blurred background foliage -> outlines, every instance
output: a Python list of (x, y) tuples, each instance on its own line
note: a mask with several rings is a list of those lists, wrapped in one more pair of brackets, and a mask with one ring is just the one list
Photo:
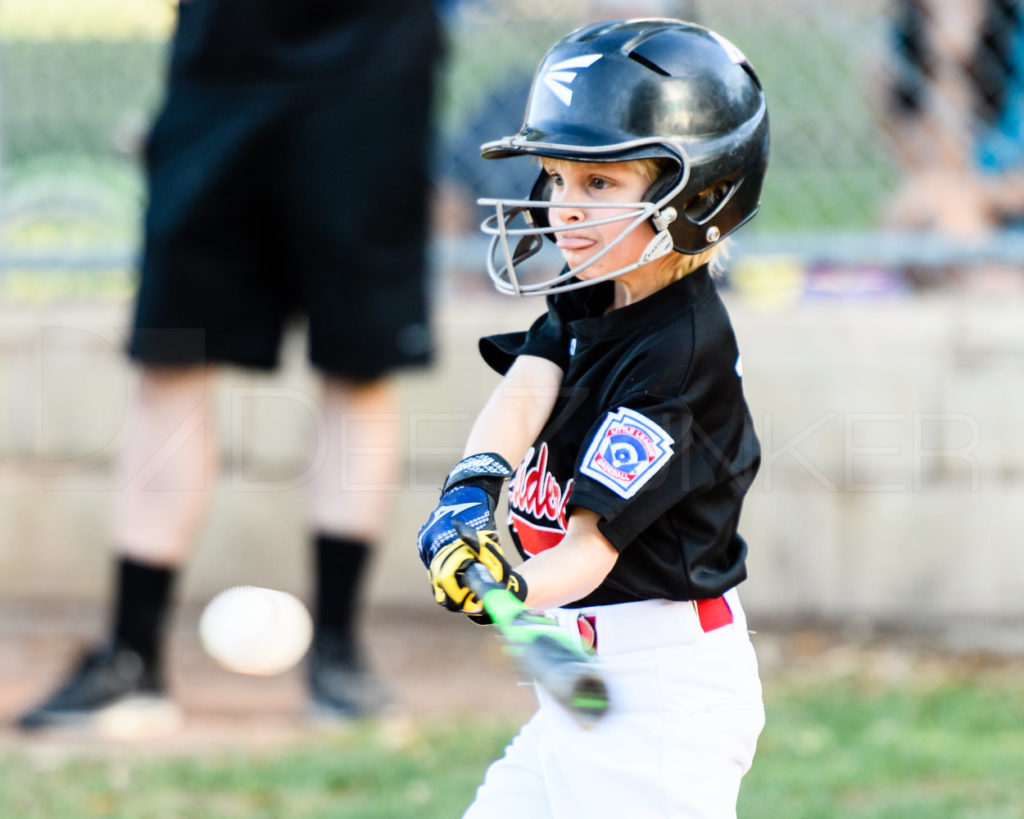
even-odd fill
[[(894, 57), (894, 25), (900, 0), (783, 0), (754, 4), (741, 0), (566, 0), (556, 4), (519, 0), (439, 0), (447, 25), (450, 53), (440, 85), (435, 178), (442, 192), (438, 239), (462, 250), (443, 257), (442, 276), (472, 268), (478, 275), (480, 239), (475, 228), (484, 213), (473, 204), (479, 195), (523, 195), (528, 171), (514, 169), (517, 160), (484, 164), (476, 152), (480, 143), (517, 130), (532, 72), (549, 44), (572, 28), (600, 17), (657, 14), (690, 18), (716, 29), (737, 43), (756, 66), (768, 95), (772, 126), (772, 155), (760, 214), (743, 233), (737, 250), (756, 256), (773, 279), (779, 263), (765, 257), (795, 253), (805, 266), (818, 263), (903, 265), (909, 263), (943, 264), (950, 250), (943, 235), (926, 242), (890, 222), (885, 209), (905, 183), (908, 169), (892, 141), (889, 100), (899, 67)], [(70, 285), (77, 290), (131, 276), (145, 194), (139, 160), (146, 133), (161, 98), (166, 45), (177, 11), (173, 0), (0, 0), (0, 294), (67, 288), (67, 273), (88, 274), (87, 282)], [(987, 251), (1019, 263), (1024, 251), (1019, 234), (985, 244)], [(954, 259), (960, 263), (976, 258), (973, 245)]]

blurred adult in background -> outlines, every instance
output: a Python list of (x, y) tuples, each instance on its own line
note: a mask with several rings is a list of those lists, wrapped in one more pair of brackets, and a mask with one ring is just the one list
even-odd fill
[(893, 0), (893, 54), (886, 126), (908, 175), (886, 210), (886, 226), (940, 232), (962, 239), (979, 239), (998, 229), (1024, 225), (1024, 8), (1019, 0)]
[[(295, 314), (308, 322), (308, 358), (321, 377), (325, 434), (314, 442), (319, 467), (309, 483), (309, 542), (313, 551), (315, 635), (309, 668), (310, 706), (316, 715), (345, 718), (373, 715), (386, 705), (389, 695), (363, 659), (358, 623), (371, 552), (388, 519), (402, 441), (392, 374), (399, 367), (428, 365), (432, 354), (426, 302), (427, 182), (435, 72), (443, 49), (434, 4), (411, 0), (329, 3), (314, 0), (182, 0), (171, 49), (165, 99), (146, 149), (148, 200), (140, 281), (129, 353), (140, 369), (138, 427), (119, 457), (113, 532), (116, 566), (109, 631), (51, 695), (19, 719), (25, 730), (67, 725), (96, 726), (116, 712), (167, 725), (177, 714), (164, 683), (164, 634), (175, 583), (206, 512), (218, 470), (218, 448), (212, 416), (212, 377), (217, 364), (269, 370), (276, 366), (281, 335)], [(355, 429), (358, 437), (358, 458), (346, 446)]]

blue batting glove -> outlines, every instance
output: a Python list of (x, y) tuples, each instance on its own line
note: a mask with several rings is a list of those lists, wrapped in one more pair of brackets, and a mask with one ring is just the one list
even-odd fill
[(441, 497), (439, 504), (425, 524), (419, 530), (417, 542), (420, 559), (428, 569), (433, 559), (441, 548), (459, 539), (453, 524), (453, 520), (460, 520), (475, 530), (483, 529), (492, 530), (496, 529), (490, 498), (485, 490), (477, 486), (467, 485), (460, 485), (444, 493)]
[(438, 506), (424, 525), (420, 528), (417, 539), (418, 552), (422, 562), (428, 569), (439, 550), (458, 539), (452, 520), (459, 520), (475, 530), (497, 530), (494, 515), (504, 480), (512, 475), (512, 468), (501, 456), (494, 453), (483, 453), (465, 458), (453, 468), (446, 479)]

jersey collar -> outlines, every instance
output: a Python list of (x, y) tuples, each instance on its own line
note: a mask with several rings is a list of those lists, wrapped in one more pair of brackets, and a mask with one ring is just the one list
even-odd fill
[(638, 327), (651, 326), (661, 326), (664, 321), (677, 317), (688, 306), (695, 303), (715, 287), (706, 265), (698, 269), (645, 298), (624, 307), (604, 313), (612, 298), (614, 286), (612, 282), (599, 283), (585, 291), (584, 318), (570, 322), (571, 329), (576, 337), (596, 339), (635, 332)]

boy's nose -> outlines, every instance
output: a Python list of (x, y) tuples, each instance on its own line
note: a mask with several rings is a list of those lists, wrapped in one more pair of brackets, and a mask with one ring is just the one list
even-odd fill
[(565, 224), (582, 221), (585, 215), (583, 209), (578, 206), (572, 205), (565, 206), (557, 205), (553, 205), (550, 211), (549, 218), (552, 223)]

